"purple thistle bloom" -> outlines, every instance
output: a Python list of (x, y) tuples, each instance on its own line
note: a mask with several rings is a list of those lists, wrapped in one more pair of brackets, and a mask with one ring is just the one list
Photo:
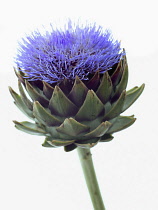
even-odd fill
[(95, 24), (82, 27), (78, 26), (73, 27), (71, 21), (65, 30), (54, 30), (52, 27), (52, 31), (47, 32), (43, 35), (38, 31), (36, 31), (29, 36), (22, 40), (23, 41), (20, 45), (19, 52), (16, 58), (17, 65), (25, 75), (27, 79), (31, 81), (40, 80), (50, 83), (58, 82), (58, 83), (66, 78), (72, 80), (77, 76), (82, 80), (87, 80), (89, 74), (94, 74), (97, 70), (101, 73), (111, 69), (114, 65), (114, 64), (118, 63), (124, 52), (122, 51), (120, 46), (120, 42), (114, 41), (111, 35), (111, 32), (107, 30), (103, 31), (102, 27), (98, 26), (97, 28)]

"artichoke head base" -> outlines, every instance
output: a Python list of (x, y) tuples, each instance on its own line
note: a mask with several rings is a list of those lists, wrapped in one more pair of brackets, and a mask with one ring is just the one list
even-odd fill
[(77, 147), (90, 148), (94, 146), (99, 142), (107, 142), (112, 140), (113, 138), (112, 134), (128, 127), (134, 123), (136, 119), (134, 116), (125, 116), (119, 115), (133, 104), (140, 95), (144, 88), (144, 84), (139, 87), (135, 87), (126, 92), (126, 88), (128, 79), (128, 68), (126, 56), (123, 56), (119, 63), (110, 70), (102, 74), (98, 71), (93, 75), (89, 75), (90, 79), (83, 81), (76, 76), (75, 81), (65, 79), (59, 84), (49, 84), (43, 81), (28, 81), (20, 70), (15, 72), (19, 80), (18, 85), (20, 94), (17, 94), (10, 86), (10, 92), (17, 107), (26, 115), (34, 121), (34, 123), (26, 121), (20, 122), (14, 121), (16, 128), (27, 133), (35, 135), (45, 136), (45, 140), (42, 146), (47, 147), (57, 147), (64, 146), (65, 151), (71, 151)]

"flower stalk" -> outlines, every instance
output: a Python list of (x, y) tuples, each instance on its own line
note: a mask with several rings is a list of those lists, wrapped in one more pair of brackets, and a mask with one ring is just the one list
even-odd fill
[(95, 171), (93, 163), (92, 156), (91, 152), (89, 148), (85, 148), (77, 147), (79, 157), (83, 171), (86, 182), (88, 188), (92, 203), (93, 203), (94, 210), (106, 210), (103, 202), (99, 187)]

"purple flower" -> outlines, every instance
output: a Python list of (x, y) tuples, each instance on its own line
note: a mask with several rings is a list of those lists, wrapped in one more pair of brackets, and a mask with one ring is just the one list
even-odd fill
[(42, 34), (38, 31), (33, 32), (31, 35), (23, 39), (20, 45), (18, 54), (16, 58), (16, 62), (19, 69), (24, 73), (26, 78), (31, 81), (40, 80), (44, 81), (48, 83), (52, 83), (56, 82), (58, 83), (66, 78), (72, 80), (77, 76), (82, 80), (88, 80), (88, 75), (93, 74), (97, 71), (101, 73), (111, 69), (114, 65), (114, 64), (118, 63), (122, 56), (123, 52), (120, 46), (120, 42), (113, 40), (112, 36), (110, 31), (106, 30), (104, 31), (102, 27), (98, 26), (98, 27), (94, 24), (92, 25), (80, 26), (78, 25), (73, 27), (71, 21), (64, 30), (59, 29), (48, 31), (44, 34)]

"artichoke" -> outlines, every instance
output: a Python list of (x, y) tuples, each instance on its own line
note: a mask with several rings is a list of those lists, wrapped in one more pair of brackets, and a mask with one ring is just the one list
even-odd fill
[(35, 123), (24, 121), (22, 122), (14, 121), (16, 128), (27, 133), (35, 135), (45, 136), (45, 140), (42, 145), (45, 147), (57, 147), (64, 146), (65, 151), (71, 151), (77, 147), (90, 148), (94, 146), (99, 142), (107, 142), (113, 139), (113, 134), (130, 126), (135, 122), (136, 118), (133, 116), (122, 116), (121, 114), (135, 102), (142, 92), (144, 88), (144, 84), (139, 87), (135, 87), (127, 91), (126, 89), (128, 78), (128, 67), (126, 57), (124, 54), (117, 64), (113, 65), (111, 69), (101, 74), (99, 71), (93, 72), (88, 75), (89, 80), (82, 80), (77, 75), (73, 81), (67, 78), (63, 79), (60, 83), (54, 83), (50, 84), (45, 81), (35, 80), (37, 81), (30, 81), (26, 78), (27, 70), (25, 74), (20, 69), (15, 71), (18, 78), (19, 94), (17, 94), (10, 86), (10, 92), (15, 101), (16, 106)]

